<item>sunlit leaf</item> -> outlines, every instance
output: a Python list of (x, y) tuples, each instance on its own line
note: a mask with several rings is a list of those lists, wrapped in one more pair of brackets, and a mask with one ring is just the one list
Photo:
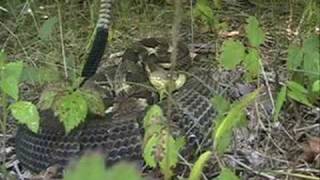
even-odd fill
[(189, 180), (197, 180), (201, 179), (201, 173), (203, 172), (203, 168), (204, 168), (206, 164), (209, 160), (212, 154), (212, 152), (211, 151), (207, 151), (200, 155), (200, 156), (196, 162), (195, 163), (191, 171), (189, 178)]
[(88, 106), (85, 99), (81, 94), (79, 91), (76, 91), (72, 93), (61, 97), (55, 101), (55, 111), (58, 115), (60, 120), (64, 125), (65, 129), (67, 133), (71, 131), (73, 128), (77, 127), (80, 123), (84, 121), (86, 117), (88, 109)]
[(275, 107), (275, 109), (273, 119), (275, 121), (279, 120), (278, 119), (279, 114), (282, 107), (286, 99), (286, 94), (287, 88), (288, 87), (284, 86), (280, 89), (280, 91), (277, 96)]
[(261, 70), (261, 61), (259, 53), (256, 49), (250, 48), (249, 51), (244, 60), (244, 65), (247, 71), (250, 78), (250, 79), (254, 79), (255, 78), (260, 74)]
[(245, 49), (242, 43), (238, 41), (228, 40), (226, 40), (223, 44), (222, 48), (222, 52), (220, 56), (220, 63), (227, 69), (233, 69), (244, 59), (245, 53)]
[(144, 147), (144, 151), (143, 156), (145, 161), (147, 165), (154, 168), (155, 166), (156, 168), (157, 162), (155, 156), (155, 148), (159, 143), (160, 138), (159, 135), (155, 134), (149, 139)]
[(145, 116), (143, 121), (144, 123), (144, 128), (147, 129), (148, 127), (153, 125), (154, 123), (155, 125), (155, 121), (158, 120), (158, 119), (163, 117), (163, 112), (160, 106), (156, 105), (152, 105), (147, 112)]
[(258, 47), (264, 42), (265, 38), (265, 34), (261, 28), (258, 21), (255, 16), (251, 16), (247, 18), (247, 23), (248, 23), (245, 28), (247, 35), (248, 38), (251, 45), (255, 47)]
[(18, 86), (19, 82), (23, 67), (23, 63), (21, 62), (13, 62), (5, 65), (1, 72), (1, 74), (2, 78), (0, 82), (0, 86), (3, 92), (7, 94), (16, 100), (18, 100), (19, 89)]
[(41, 40), (46, 41), (50, 40), (52, 32), (53, 32), (55, 26), (58, 21), (58, 18), (55, 16), (52, 17), (45, 21), (41, 27), (39, 32), (39, 36)]
[(32, 131), (36, 133), (38, 131), (39, 127), (39, 123), (40, 119), (39, 114), (35, 105), (34, 106), (31, 102), (23, 101), (19, 101), (15, 103), (11, 105), (10, 104), (10, 109), (13, 116), (14, 117), (19, 121), (17, 122), (24, 124)]
[(164, 153), (165, 157), (159, 162), (161, 172), (164, 174), (166, 180), (167, 179), (171, 179), (171, 178), (173, 175), (172, 168), (173, 168), (177, 165), (178, 161), (178, 155), (181, 148), (183, 147), (184, 143), (183, 139), (176, 141), (167, 131), (165, 134), (161, 136), (161, 141), (164, 142), (163, 145), (165, 147), (164, 149)]
[(230, 169), (226, 168), (222, 168), (222, 170), (220, 174), (217, 178), (214, 179), (216, 180), (240, 180)]

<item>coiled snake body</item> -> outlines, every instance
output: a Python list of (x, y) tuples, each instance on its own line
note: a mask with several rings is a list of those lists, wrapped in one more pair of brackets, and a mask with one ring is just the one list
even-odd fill
[[(50, 166), (55, 165), (66, 166), (71, 159), (76, 158), (89, 151), (99, 151), (105, 156), (106, 164), (110, 165), (120, 160), (143, 161), (142, 154), (144, 131), (142, 127), (142, 120), (147, 109), (146, 104), (141, 102), (141, 97), (129, 94), (123, 98), (119, 98), (116, 103), (118, 108), (108, 113), (103, 117), (95, 115), (89, 115), (86, 121), (70, 133), (66, 134), (62, 125), (51, 111), (45, 111), (41, 113), (42, 120), (39, 133), (34, 133), (24, 126), (20, 126), (17, 132), (16, 139), (16, 145), (17, 157), (21, 162), (25, 166), (32, 171), (37, 172), (44, 170)], [(203, 146), (207, 146), (213, 119), (216, 113), (209, 100), (212, 95), (214, 82), (207, 71), (194, 68), (189, 73), (187, 82), (180, 89), (173, 93), (174, 106), (173, 111), (169, 117), (173, 133), (186, 137), (187, 145), (186, 149), (190, 152), (194, 152)], [(96, 77), (102, 74), (98, 73), (91, 78), (94, 79), (100, 79)], [(165, 101), (160, 104), (166, 110)], [(107, 100), (113, 99), (108, 96)], [(89, 80), (89, 84), (93, 82)]]
[[(16, 136), (16, 152), (18, 160), (26, 167), (32, 171), (39, 172), (53, 165), (66, 166), (70, 161), (89, 151), (100, 151), (104, 156), (108, 166), (120, 160), (143, 161), (142, 153), (144, 130), (141, 122), (147, 109), (147, 104), (143, 100), (150, 99), (151, 95), (150, 91), (127, 83), (132, 80), (135, 84), (145, 84), (149, 85), (145, 66), (152, 72), (170, 68), (170, 51), (169, 44), (162, 39), (151, 38), (140, 41), (131, 48), (127, 49), (123, 56), (123, 61), (120, 65), (102, 70), (95, 74), (105, 47), (105, 40), (108, 35), (108, 26), (110, 14), (111, 0), (101, 0), (101, 7), (100, 16), (97, 26), (96, 37), (87, 62), (82, 73), (86, 80), (83, 86), (87, 86), (102, 90), (105, 95), (105, 101), (108, 106), (112, 106), (115, 108), (102, 117), (97, 115), (89, 114), (86, 121), (70, 132), (66, 134), (63, 126), (50, 110), (41, 112), (40, 130), (36, 134), (23, 125), (19, 126)], [(215, 112), (209, 100), (213, 93), (215, 83), (210, 76), (210, 71), (193, 68), (188, 71), (186, 83), (173, 94), (174, 105), (169, 118), (172, 128), (173, 134), (184, 136), (187, 142), (186, 149), (189, 155), (210, 144), (209, 137)], [(191, 60), (187, 46), (180, 43), (178, 47), (177, 62), (177, 69), (182, 70), (188, 69)], [(165, 100), (160, 104), (166, 112)]]

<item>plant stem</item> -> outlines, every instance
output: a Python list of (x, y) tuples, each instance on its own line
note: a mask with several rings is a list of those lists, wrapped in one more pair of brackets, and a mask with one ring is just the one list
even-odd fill
[(6, 129), (7, 123), (8, 111), (7, 106), (8, 108), (8, 100), (6, 94), (2, 92), (1, 95), (1, 102), (0, 102), (2, 106), (2, 118), (0, 120), (0, 126), (3, 135), (3, 139), (2, 144), (1, 142), (4, 152), (3, 150), (2, 160), (2, 164), (4, 164), (6, 160), (6, 150), (5, 152), (6, 144), (6, 135), (7, 127)]

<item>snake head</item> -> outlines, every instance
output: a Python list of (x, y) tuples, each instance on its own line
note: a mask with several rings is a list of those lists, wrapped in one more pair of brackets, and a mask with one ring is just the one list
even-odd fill
[(169, 73), (171, 72), (161, 69), (159, 69), (148, 73), (149, 80), (151, 84), (155, 87), (160, 94), (160, 99), (162, 99), (168, 92), (176, 90), (182, 87), (186, 81), (186, 79), (187, 79), (185, 74), (177, 72)]

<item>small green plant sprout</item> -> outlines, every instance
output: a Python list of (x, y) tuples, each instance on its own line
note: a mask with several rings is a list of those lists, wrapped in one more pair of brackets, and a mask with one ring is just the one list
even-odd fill
[(180, 150), (181, 150), (185, 143), (184, 139), (180, 138), (174, 139), (172, 135), (169, 132), (167, 125), (165, 124), (166, 120), (161, 107), (157, 105), (152, 105), (148, 111), (144, 119), (145, 136), (144, 145), (144, 149), (143, 156), (145, 160), (147, 165), (154, 168), (158, 166), (160, 167), (160, 171), (164, 174), (164, 179), (170, 179), (174, 175), (172, 169), (177, 165), (178, 161), (178, 154)]
[[(244, 110), (245, 112), (246, 107), (250, 105), (254, 101), (258, 95), (260, 89), (258, 89), (253, 92), (249, 94), (244, 97), (239, 101), (232, 104), (225, 99), (221, 96), (216, 96), (211, 99), (213, 106), (217, 108), (218, 114), (215, 120), (216, 124), (215, 125), (215, 129), (212, 135), (214, 142), (214, 149), (218, 155), (222, 155), (227, 149), (231, 143), (233, 129), (240, 127), (244, 124), (246, 120)], [(219, 176), (214, 179), (221, 180), (237, 180), (239, 179), (231, 170), (226, 167), (222, 167), (221, 166), (222, 170)], [(210, 157), (205, 157), (208, 158)]]
[(201, 179), (201, 175), (206, 164), (210, 159), (210, 158), (212, 154), (212, 152), (211, 151), (207, 151), (200, 155), (200, 156), (196, 162), (195, 163), (191, 171), (189, 178), (189, 180), (197, 180)]
[(209, 1), (207, 0), (198, 0), (194, 9), (193, 13), (195, 18), (199, 19), (202, 23), (203, 24), (205, 24), (208, 29), (211, 30), (217, 29), (219, 26), (218, 20), (214, 14), (214, 12), (210, 5)]
[[(39, 127), (39, 114), (35, 105), (27, 101), (23, 101), (19, 99), (19, 88), (20, 80), (23, 69), (23, 62), (21, 61), (8, 62), (6, 56), (4, 52), (0, 51), (0, 83), (1, 103), (3, 110), (1, 125), (2, 125), (2, 130), (5, 130), (6, 123), (9, 109), (16, 120), (17, 119), (19, 123), (25, 124), (28, 127), (34, 132), (37, 132)], [(15, 101), (9, 105), (9, 100), (11, 98)]]
[(220, 122), (216, 124), (215, 130), (213, 134), (214, 144), (214, 148), (219, 155), (222, 155), (226, 150), (230, 144), (231, 142), (233, 129), (242, 125), (244, 113), (245, 108), (251, 104), (256, 98), (258, 94), (259, 90), (260, 89), (258, 89), (253, 92), (249, 94), (244, 97), (238, 102), (236, 102), (231, 105), (231, 109), (230, 109), (225, 117)]
[(240, 63), (242, 63), (247, 72), (245, 76), (247, 80), (251, 80), (257, 78), (261, 71), (261, 57), (259, 49), (259, 46), (264, 42), (265, 38), (265, 34), (261, 28), (257, 19), (253, 16), (249, 16), (247, 19), (247, 25), (245, 26), (246, 36), (249, 42), (249, 46), (245, 47), (240, 41), (236, 40), (237, 41), (230, 39), (225, 41), (222, 46), (222, 52), (220, 55), (219, 60), (222, 66), (227, 69), (231, 70), (236, 68)]
[(142, 180), (142, 178), (139, 174), (139, 172), (135, 169), (134, 165), (124, 163), (120, 163), (115, 165), (109, 169), (105, 169), (105, 164), (104, 157), (98, 154), (91, 154), (89, 155), (84, 155), (79, 161), (74, 168), (70, 169), (72, 168), (67, 169), (64, 178), (64, 180), (89, 180), (87, 179), (94, 180), (109, 180), (107, 179), (114, 180)]

